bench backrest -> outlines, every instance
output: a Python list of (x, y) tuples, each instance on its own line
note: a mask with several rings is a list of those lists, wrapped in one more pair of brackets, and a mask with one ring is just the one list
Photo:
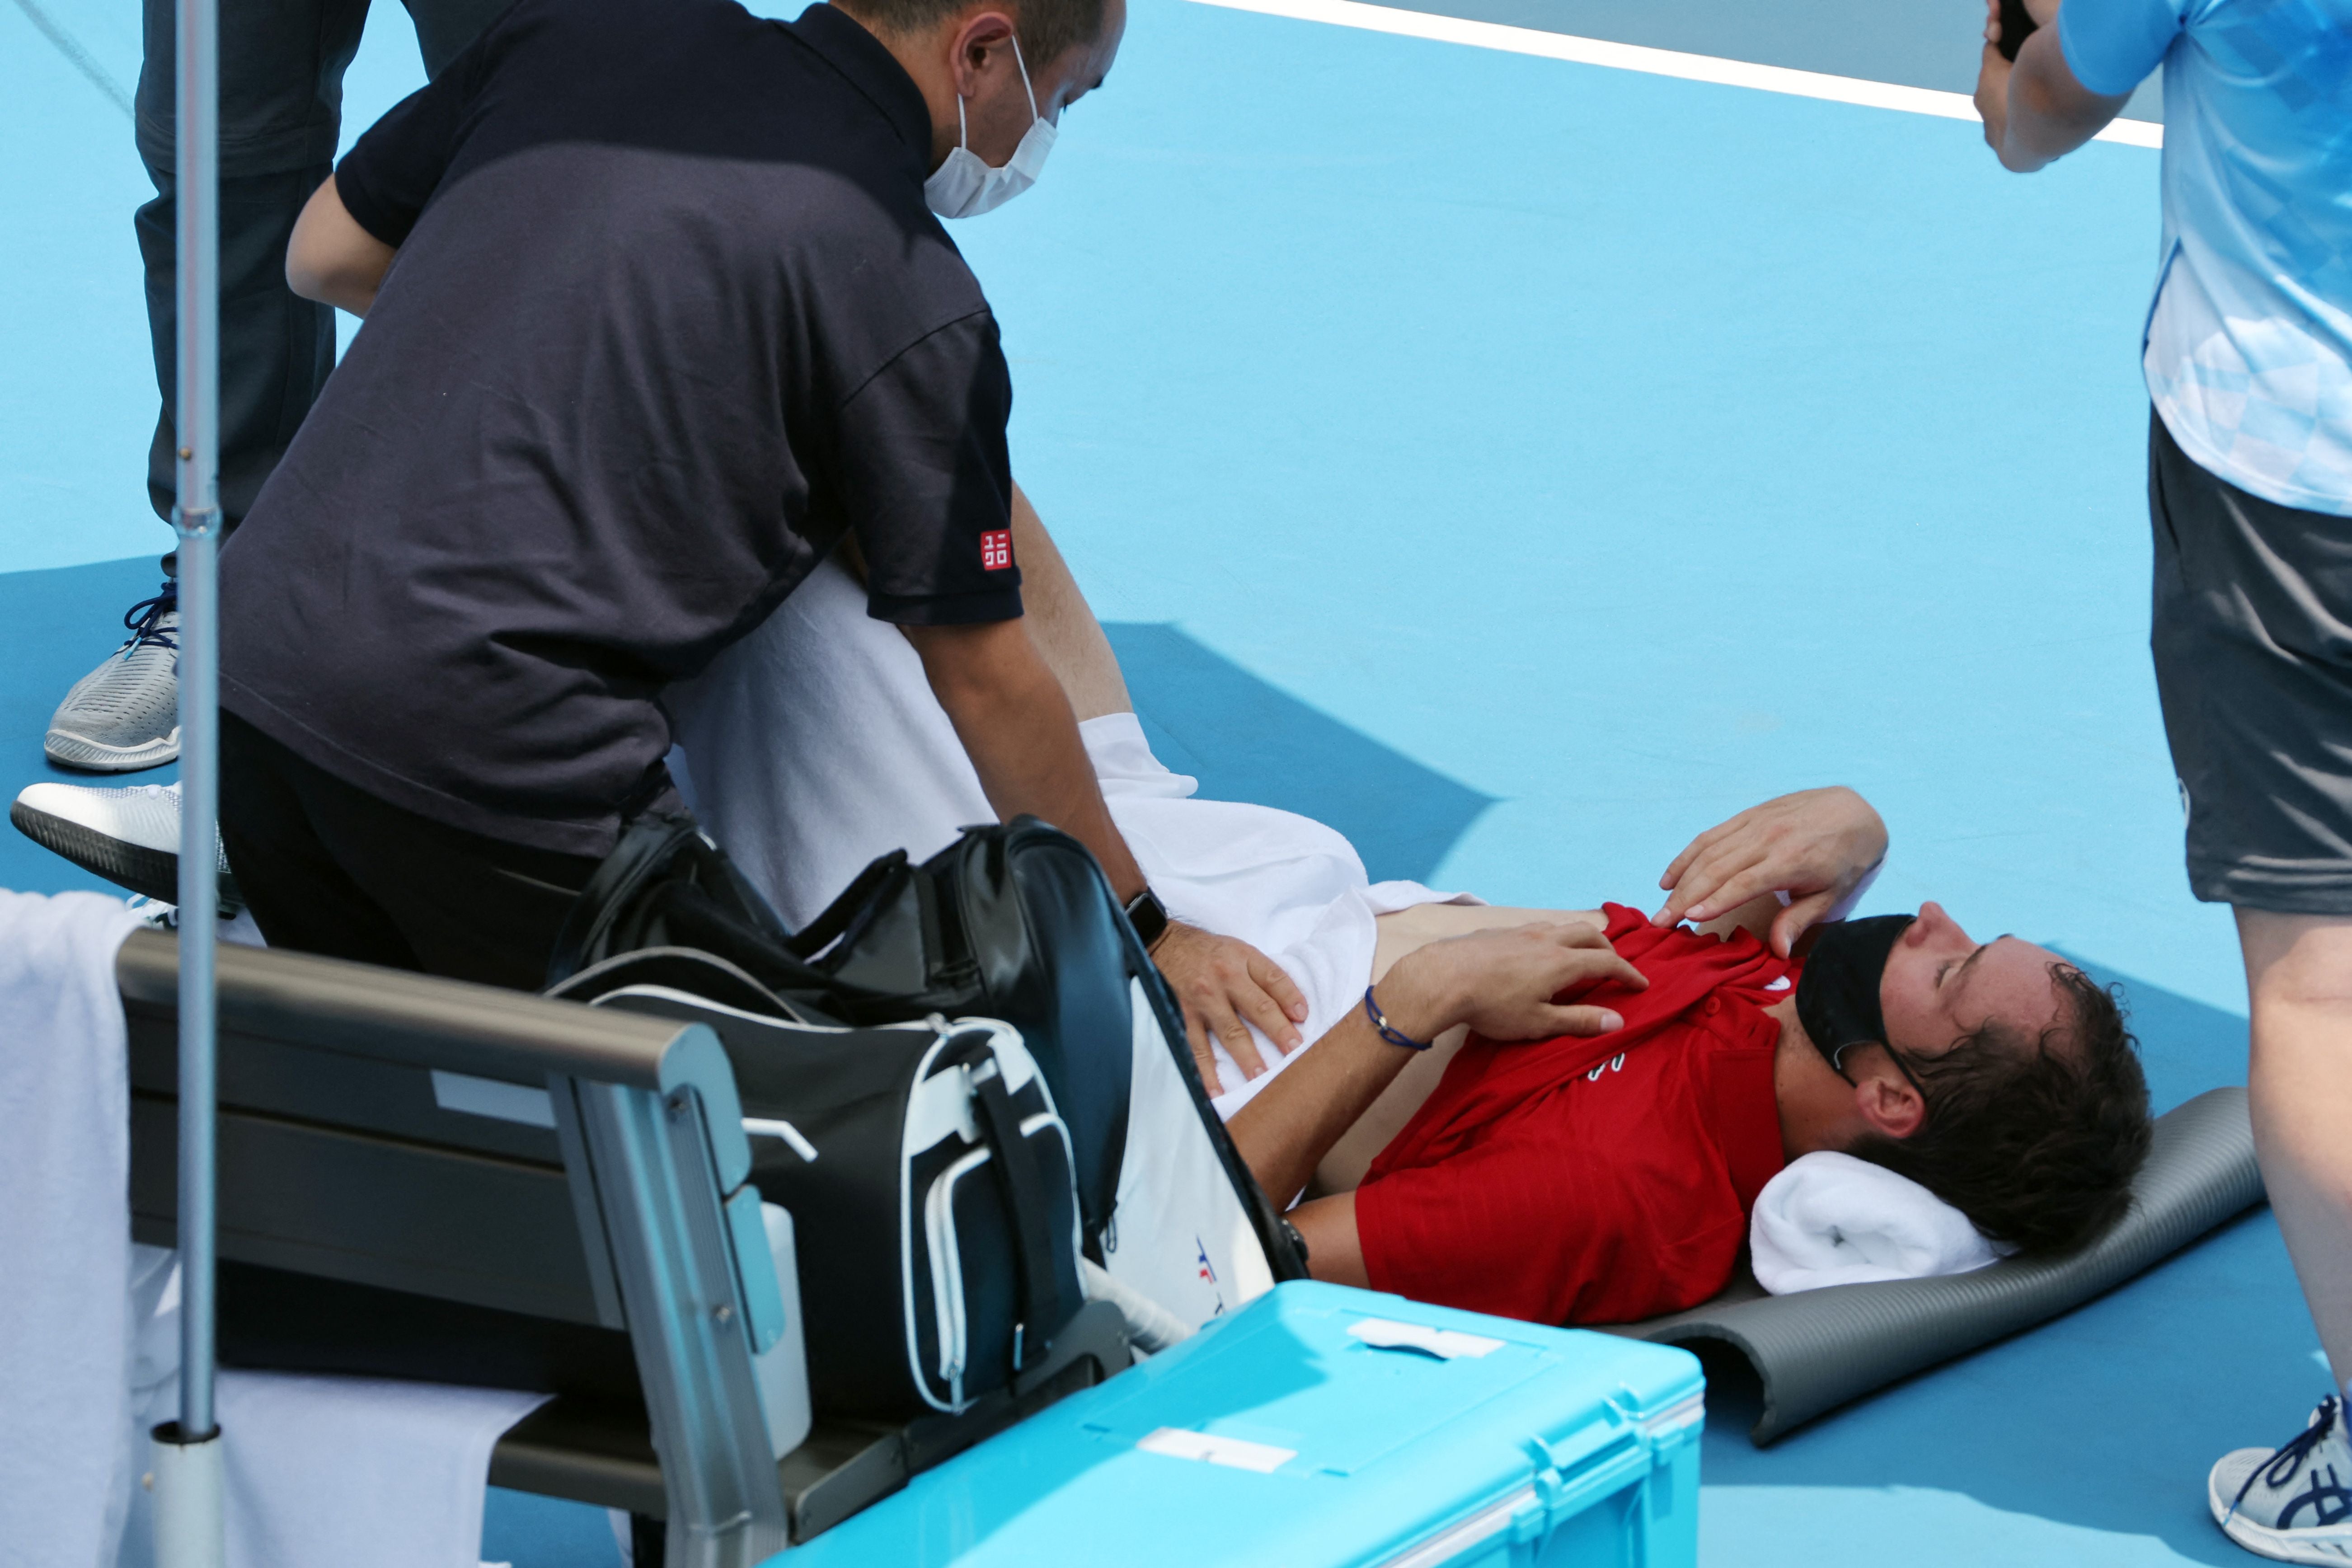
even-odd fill
[[(226, 946), (219, 952), (219, 1247), (222, 1258), (535, 1317), (628, 1330), (667, 1489), (669, 1562), (677, 1568), (747, 1568), (786, 1545), (787, 1513), (752, 1359), (782, 1333), (782, 1309), (731, 1072), (721, 1044), (707, 1027), (303, 954)], [(125, 942), (118, 965), (131, 1040), (133, 1234), (153, 1244), (174, 1243), (177, 944), (165, 933), (142, 931)]]

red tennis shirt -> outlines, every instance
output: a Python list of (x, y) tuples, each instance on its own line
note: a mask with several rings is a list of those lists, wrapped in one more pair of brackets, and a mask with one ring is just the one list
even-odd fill
[(1423, 1300), (1549, 1324), (1623, 1322), (1695, 1306), (1720, 1291), (1735, 1268), (1756, 1194), (1784, 1164), (1772, 1071), (1780, 1026), (1765, 1010), (1789, 995), (1801, 963), (1779, 958), (1748, 932), (1722, 941), (1681, 928), (1658, 930), (1636, 909), (1607, 904), (1607, 936), (1650, 984), (1644, 991), (1609, 983), (1564, 999), (1610, 1006), (1625, 1023), (1611, 1035), (1505, 1044), (1473, 1036), (1450, 1064), (1433, 1095), (1371, 1163), (1354, 1206), (1361, 1250), (1372, 1286)]

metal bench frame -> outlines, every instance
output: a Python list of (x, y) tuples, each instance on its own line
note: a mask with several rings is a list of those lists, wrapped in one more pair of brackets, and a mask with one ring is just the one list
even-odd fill
[[(218, 956), (222, 1257), (628, 1331), (657, 1454), (668, 1568), (748, 1568), (787, 1546), (791, 1517), (752, 1365), (761, 1335), (772, 1342), (781, 1312), (730, 1064), (709, 1028), (303, 954), (225, 947)], [(117, 966), (133, 1050), (133, 1234), (152, 1244), (174, 1243), (169, 1100), (177, 1007), (177, 952), (169, 934), (140, 931), (125, 942)], [(535, 1417), (522, 1425), (506, 1479), (565, 1495), (646, 1500), (646, 1458), (626, 1432), (576, 1432)], [(479, 1250), (496, 1244), (498, 1226), (450, 1205), (469, 1194), (494, 1208), (523, 1194), (524, 1222), (545, 1228), (552, 1181), (567, 1194), (579, 1253), (572, 1270), (505, 1267), (499, 1258), (433, 1256), (452, 1236)], [(548, 1161), (544, 1131), (425, 1105), (437, 1071), (546, 1093), (558, 1159)], [(314, 1189), (290, 1194), (282, 1180), (289, 1159), (302, 1163)]]

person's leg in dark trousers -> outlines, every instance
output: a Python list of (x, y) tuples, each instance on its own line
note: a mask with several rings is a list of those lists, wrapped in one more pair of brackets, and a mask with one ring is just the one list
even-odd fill
[(222, 837), (249, 910), (271, 945), (525, 990), (541, 989), (554, 943), (579, 892), (600, 864), (597, 859), (519, 846), (446, 826), (379, 800), (312, 765), (231, 714), (222, 714)]
[[(300, 207), (330, 171), (340, 132), (341, 79), (362, 38), (368, 0), (222, 0), (220, 25), (220, 493), (225, 528), (235, 529), (289, 442), (335, 363), (333, 310), (293, 296), (284, 279), (286, 247)], [(158, 195), (136, 213), (160, 406), (147, 477), (151, 501), (160, 518), (169, 519), (176, 488), (176, 352), (175, 9), (173, 0), (143, 0), (144, 58), (136, 98), (137, 148)]]
[[(293, 226), (305, 203), (330, 174), (341, 131), (342, 78), (361, 42), (369, 0), (222, 0), (220, 105), (221, 396), (220, 490), (225, 530), (235, 530), (285, 451), (335, 363), (336, 326), (333, 308), (295, 296), (285, 283), (285, 258)], [(137, 142), (157, 196), (136, 215), (161, 408), (150, 455), (149, 492), (158, 516), (169, 520), (176, 486), (176, 194), (174, 177), (174, 0), (143, 0), (144, 59), (137, 94)], [(427, 74), (437, 74), (510, 0), (414, 0), (410, 6)]]
[[(292, 294), (283, 276), (288, 241), (303, 205), (330, 174), (341, 130), (341, 79), (359, 45), (370, 0), (221, 0), (219, 241), (220, 256), (219, 489), (224, 531), (233, 531), (249, 510), (320, 392), (336, 361), (334, 310)], [(98, 773), (140, 771), (176, 758), (176, 598), (168, 555), (163, 592), (125, 618), (131, 641), (66, 694), (44, 742), (51, 761)], [(168, 521), (177, 487), (176, 382), (175, 16), (173, 0), (142, 0), (145, 54), (136, 98), (136, 144), (158, 195), (136, 213), (160, 406), (147, 478), (152, 506)], [(427, 71), (436, 75), (503, 9), (509, 0), (408, 0)]]
[[(233, 529), (247, 512), (313, 402), (335, 360), (332, 310), (297, 299), (284, 282), (284, 256), (296, 215), (327, 173), (338, 139), (341, 75), (358, 47), (368, 0), (222, 0), (220, 19), (219, 128), (219, 494), (225, 528)], [(45, 734), (44, 752), (54, 764), (101, 773), (136, 772), (174, 761), (179, 752), (176, 586), (173, 556), (165, 556), (163, 589), (125, 616), (130, 640), (64, 694)], [(148, 463), (150, 503), (168, 521), (177, 489), (176, 381), (175, 20), (173, 0), (142, 0), (144, 58), (135, 100), (135, 142), (158, 195), (135, 215), (161, 408)]]
[(397, 968), (420, 968), (418, 958), (397, 926), (341, 868), (308, 819), (294, 783), (272, 764), (276, 759), (256, 732), (230, 715), (223, 714), (219, 831), (240, 872), (240, 891), (250, 879), (254, 889), (245, 893), (257, 923), (271, 944)]
[(417, 34), (420, 54), (428, 77), (437, 77), (448, 63), (512, 5), (515, 0), (402, 0)]

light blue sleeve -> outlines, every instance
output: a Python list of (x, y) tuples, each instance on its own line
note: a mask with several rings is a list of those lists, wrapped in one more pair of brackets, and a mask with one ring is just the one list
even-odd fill
[(2063, 0), (2057, 22), (2063, 53), (2077, 81), (2091, 92), (2112, 98), (2129, 94), (2159, 63), (2183, 25), (2188, 0)]

